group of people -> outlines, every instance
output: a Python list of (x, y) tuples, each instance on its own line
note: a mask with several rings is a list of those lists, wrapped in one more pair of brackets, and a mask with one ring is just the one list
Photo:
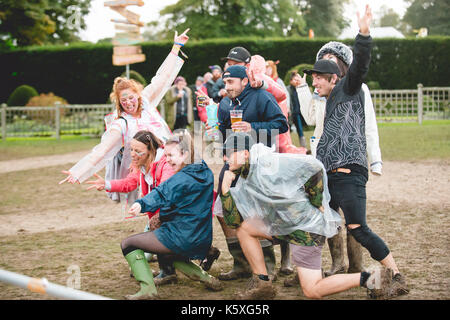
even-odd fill
[[(212, 103), (219, 104), (228, 94), (225, 88), (225, 84), (222, 77), (224, 73), (229, 66), (238, 64), (250, 67), (251, 56), (248, 50), (242, 47), (237, 47), (231, 49), (227, 57), (221, 58), (226, 61), (223, 68), (219, 65), (209, 66), (209, 71), (197, 77), (194, 84), (188, 85), (184, 77), (179, 76), (174, 80), (174, 84), (165, 96), (161, 103), (164, 107), (165, 118), (169, 126), (172, 130), (190, 128), (192, 129), (194, 121), (198, 121), (207, 122), (207, 116), (204, 107), (198, 105), (196, 98), (198, 94), (204, 95), (211, 99)], [(283, 81), (278, 74), (277, 65), (280, 61), (265, 60), (258, 56), (253, 60), (259, 62), (257, 71), (264, 74), (266, 79), (270, 78), (278, 84), (277, 89), (284, 91), (275, 93), (277, 98), (277, 102), (282, 108), (283, 113), (287, 116), (288, 122), (294, 125), (299, 138), (300, 146), (304, 148), (308, 147), (303, 132), (303, 126), (307, 124), (300, 111), (300, 104), (297, 95), (296, 88), (299, 84), (299, 75), (295, 71), (290, 77), (290, 84), (286, 87)], [(287, 141), (292, 146), (290, 136)], [(163, 108), (159, 107), (160, 112)]]
[[(285, 285), (299, 284), (307, 298), (320, 298), (358, 286), (366, 287), (371, 298), (389, 298), (409, 293), (408, 286), (385, 242), (366, 225), (366, 186), (369, 171), (380, 175), (382, 165), (375, 118), (368, 90), (363, 81), (370, 62), (371, 40), (369, 28), (373, 16), (368, 5), (363, 16), (358, 16), (359, 33), (356, 38), (353, 51), (343, 44), (334, 42), (327, 44), (319, 50), (316, 63), (303, 77), (295, 73), (291, 75), (291, 88), (286, 90), (277, 82), (276, 63), (267, 63), (263, 57), (251, 54), (243, 47), (232, 48), (227, 55), (224, 71), (218, 65), (211, 68), (211, 80), (197, 78), (194, 93), (218, 104), (218, 122), (221, 135), (224, 165), (218, 177), (218, 188), (214, 191), (214, 174), (195, 151), (193, 136), (186, 130), (175, 130), (185, 127), (194, 111), (195, 100), (182, 94), (187, 82), (178, 75), (184, 61), (177, 53), (188, 42), (187, 30), (180, 35), (176, 33), (171, 51), (147, 87), (141, 88), (132, 80), (120, 77), (115, 80), (111, 96), (116, 105), (116, 109), (99, 145), (68, 171), (62, 171), (68, 176), (60, 182), (82, 183), (93, 175), (97, 178), (88, 182), (90, 189), (125, 194), (137, 190), (136, 199), (126, 196), (126, 200), (134, 200), (128, 212), (132, 216), (148, 215), (149, 220), (144, 232), (128, 237), (121, 242), (121, 249), (134, 277), (140, 283), (140, 290), (126, 299), (158, 299), (157, 286), (177, 282), (176, 269), (211, 290), (222, 290), (224, 281), (249, 277), (248, 287), (237, 295), (243, 299), (270, 299), (277, 295), (272, 283), (276, 278), (274, 245), (281, 245), (281, 273), (295, 274)], [(288, 119), (288, 95), (301, 124), (300, 114), (309, 125), (315, 125), (314, 139), (310, 141), (311, 155), (307, 154), (305, 146), (295, 147), (290, 138)], [(213, 215), (217, 217), (233, 260), (232, 269), (215, 277), (207, 273), (221, 252), (213, 246)], [(323, 279), (320, 253), (327, 238), (332, 258), (332, 267)], [(367, 249), (373, 259), (381, 263), (377, 268), (363, 271), (361, 246)], [(350, 267), (345, 268), (341, 220), (338, 209), (344, 213)], [(156, 108), (165, 95), (171, 104), (164, 120)], [(155, 278), (148, 262), (152, 254), (156, 255), (160, 270)], [(305, 81), (306, 75), (312, 76), (315, 90), (312, 94)], [(236, 122), (231, 120), (230, 111), (240, 110), (242, 117)], [(105, 180), (96, 173), (106, 166)], [(206, 130), (213, 129), (206, 124)]]

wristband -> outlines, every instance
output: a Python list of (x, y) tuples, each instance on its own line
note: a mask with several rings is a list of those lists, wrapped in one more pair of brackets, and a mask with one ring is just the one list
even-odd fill
[(183, 43), (175, 42), (174, 43), (174, 44), (179, 45), (183, 47), (184, 47), (184, 44)]

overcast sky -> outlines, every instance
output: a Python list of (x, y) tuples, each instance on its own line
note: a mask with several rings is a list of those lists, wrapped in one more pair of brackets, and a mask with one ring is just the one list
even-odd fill
[[(122, 19), (122, 16), (109, 8), (104, 6), (104, 0), (92, 0), (90, 13), (85, 19), (87, 26), (87, 30), (81, 32), (80, 35), (83, 40), (94, 42), (100, 39), (109, 37), (113, 38), (115, 33), (114, 24), (110, 19)], [(352, 28), (357, 28), (356, 17), (356, 10), (362, 12), (366, 3), (372, 7), (372, 11), (375, 15), (383, 5), (393, 9), (402, 17), (406, 11), (407, 5), (404, 0), (374, 0), (368, 1), (352, 0), (350, 5), (346, 5), (345, 16), (352, 21)], [(128, 6), (129, 10), (141, 15), (140, 21), (146, 23), (158, 19), (160, 10), (166, 6), (177, 2), (177, 0), (144, 0), (145, 5), (141, 7), (135, 6)], [(184, 30), (177, 30), (181, 32)]]

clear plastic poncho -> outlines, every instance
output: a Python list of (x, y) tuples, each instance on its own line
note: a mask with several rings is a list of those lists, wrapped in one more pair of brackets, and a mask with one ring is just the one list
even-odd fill
[[(337, 234), (341, 221), (340, 215), (329, 206), (330, 197), (327, 185), (327, 176), (322, 163), (310, 155), (278, 153), (260, 143), (254, 145), (250, 151), (250, 170), (246, 179), (241, 177), (230, 191), (237, 208), (244, 219), (250, 221), (252, 225), (264, 233), (272, 236), (277, 235), (286, 235), (297, 230), (319, 234), (329, 238)], [(303, 186), (309, 179), (321, 169), (323, 173), (323, 183), (324, 187), (322, 204), (324, 213), (311, 204)]]

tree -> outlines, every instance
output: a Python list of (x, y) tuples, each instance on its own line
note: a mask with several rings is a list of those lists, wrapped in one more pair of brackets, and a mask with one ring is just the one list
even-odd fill
[(412, 4), (408, 8), (402, 20), (416, 30), (424, 27), (428, 29), (428, 35), (450, 35), (450, 0), (406, 0)]
[(47, 37), (55, 31), (55, 23), (44, 11), (50, 8), (47, 0), (36, 0), (32, 1), (18, 0), (2, 0), (0, 3), (0, 36), (4, 43), (5, 42), (10, 41), (18, 46), (37, 45), (43, 44), (47, 39)]
[[(165, 7), (160, 13), (165, 21), (164, 27), (159, 33), (159, 38), (171, 39), (173, 36), (174, 29), (183, 30), (189, 27), (191, 30), (189, 34), (191, 38), (198, 39), (238, 36), (247, 36), (251, 35), (264, 37), (271, 36), (280, 36), (298, 33), (298, 26), (302, 26), (302, 17), (298, 15), (293, 0), (180, 0), (176, 3)], [(155, 33), (149, 33), (149, 37), (155, 37)], [(155, 26), (156, 22), (151, 22), (150, 25)]]
[(55, 32), (49, 36), (47, 41), (53, 43), (68, 43), (78, 41), (80, 40), (78, 33), (81, 29), (86, 30), (86, 25), (84, 18), (89, 12), (91, 0), (49, 0), (49, 7), (45, 12), (55, 23)]
[(374, 26), (384, 27), (388, 27), (390, 26), (395, 28), (399, 28), (400, 27), (401, 19), (400, 17), (393, 9), (383, 5), (378, 13), (379, 18), (374, 21)]
[(90, 4), (91, 0), (35, 0), (31, 1), (21, 0), (2, 0), (0, 3), (0, 39), (4, 48), (9, 42), (17, 46), (40, 45), (48, 43), (66, 43), (80, 40), (77, 34), (81, 29), (85, 29), (86, 25), (83, 18), (89, 11)]
[(349, 2), (347, 0), (295, 0), (295, 5), (299, 8), (306, 23), (306, 29), (313, 29), (315, 36), (328, 37), (337, 37), (346, 26), (350, 25), (343, 15), (344, 11), (344, 4)]

